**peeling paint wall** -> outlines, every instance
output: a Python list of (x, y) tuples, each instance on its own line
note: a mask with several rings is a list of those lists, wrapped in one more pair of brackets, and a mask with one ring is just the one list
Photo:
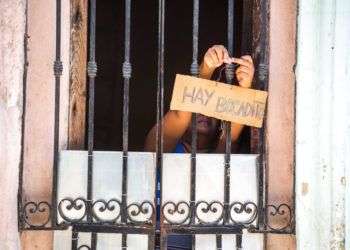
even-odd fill
[[(296, 0), (270, 0), (270, 57), (269, 61), (270, 67), (268, 92), (269, 91), (267, 120), (266, 127), (266, 136), (268, 169), (267, 173), (268, 177), (268, 203), (274, 205), (285, 203), (293, 206), (294, 143), (294, 112), (295, 78), (293, 68), (295, 63), (296, 43)], [(268, 234), (266, 242), (266, 248), (270, 250), (291, 249), (295, 249), (295, 237), (292, 235), (280, 235)]]
[(25, 0), (18, 0), (6, 1), (0, 0), (0, 93), (0, 233), (0, 250), (15, 250), (20, 248), (17, 227), (17, 202), (18, 172), (20, 163), (22, 123), (22, 97), (24, 58), (25, 7)]
[(296, 142), (296, 183), (297, 227), (297, 249), (350, 249), (349, 219), (350, 213), (350, 192), (349, 183), (346, 179), (350, 178), (349, 172), (350, 164), (350, 62), (350, 2), (346, 0), (315, 1), (305, 0), (299, 0), (297, 69)]

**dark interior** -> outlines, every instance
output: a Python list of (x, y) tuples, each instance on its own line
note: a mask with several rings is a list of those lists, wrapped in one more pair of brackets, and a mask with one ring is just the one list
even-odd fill
[[(124, 55), (124, 1), (106, 0), (97, 5), (96, 30), (96, 53), (98, 68), (98, 74), (96, 78), (95, 100), (95, 150), (122, 150), (122, 99), (123, 89), (122, 66)], [(142, 151), (145, 138), (147, 133), (156, 122), (157, 59), (158, 1), (132, 1), (131, 20), (131, 52), (132, 75), (130, 82), (129, 131), (129, 151)], [(165, 111), (168, 111), (174, 79), (176, 73), (189, 74), (192, 57), (192, 1), (179, 0), (175, 1), (166, 1), (165, 34)], [(227, 44), (227, 1), (200, 0), (199, 33), (199, 60), (200, 62), (206, 50), (214, 44)], [(247, 0), (235, 1), (234, 31), (234, 56), (240, 56), (251, 52), (251, 11)], [(240, 152), (249, 153), (249, 128), (245, 128), (240, 140)]]

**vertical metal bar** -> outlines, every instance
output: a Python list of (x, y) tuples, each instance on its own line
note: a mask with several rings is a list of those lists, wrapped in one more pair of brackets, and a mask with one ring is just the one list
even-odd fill
[[(231, 145), (231, 122), (224, 122), (225, 136), (226, 141), (225, 152), (225, 162), (224, 185), (224, 205), (225, 209), (224, 224), (227, 224), (229, 221), (229, 213), (228, 209), (230, 200), (230, 167)], [(227, 48), (230, 55), (233, 55), (233, 22), (234, 8), (234, 4), (233, 0), (228, 0), (228, 6), (227, 37), (228, 41)], [(226, 80), (228, 84), (232, 84), (233, 74), (233, 64), (228, 64), (225, 71), (226, 75)]]
[[(227, 29), (227, 48), (230, 55), (233, 55), (233, 46), (234, 41), (233, 37), (234, 33), (234, 0), (228, 0), (228, 10)], [(229, 71), (232, 72), (232, 71), (233, 70)], [(229, 79), (232, 80), (232, 79), (233, 78)]]
[[(192, 131), (191, 150), (191, 169), (190, 180), (191, 184), (190, 191), (190, 209), (191, 213), (190, 220), (190, 224), (195, 224), (195, 216), (196, 188), (196, 163), (197, 141), (197, 114), (193, 112), (192, 116), (191, 127)], [(192, 44), (193, 48), (192, 57), (192, 62), (190, 71), (193, 76), (198, 77), (199, 72), (198, 61), (198, 53), (199, 19), (199, 0), (193, 0), (193, 21), (192, 40), (193, 38)], [(192, 235), (192, 249), (195, 250), (195, 235)]]
[(91, 232), (91, 250), (96, 250), (97, 248), (97, 233), (93, 232), (92, 234)]
[[(89, 223), (93, 223), (92, 214), (92, 192), (93, 188), (92, 184), (93, 172), (93, 159), (94, 137), (94, 111), (95, 89), (95, 79), (97, 72), (97, 65), (95, 59), (95, 40), (96, 36), (95, 32), (96, 28), (96, 0), (90, 0), (90, 23), (89, 52), (89, 60), (87, 70), (88, 75), (89, 79), (89, 89), (88, 112), (88, 174), (87, 197), (87, 220)], [(95, 239), (96, 237), (96, 233), (91, 233), (91, 249), (96, 249), (96, 243)]]
[(89, 59), (88, 66), (87, 70), (89, 79), (89, 89), (88, 112), (88, 184), (87, 188), (88, 212), (87, 216), (88, 218), (88, 222), (92, 222), (91, 211), (92, 190), (93, 162), (94, 133), (94, 109), (95, 89), (94, 87), (95, 83), (95, 79), (97, 72), (97, 66), (95, 60), (95, 30), (96, 8), (96, 0), (90, 0), (90, 26)]
[(236, 234), (236, 250), (241, 250), (242, 248), (242, 234)]
[[(163, 138), (162, 119), (164, 112), (164, 37), (165, 15), (165, 0), (158, 0), (158, 60), (157, 83), (157, 122), (156, 145), (156, 172), (157, 176), (155, 182), (156, 182), (155, 189), (155, 196), (157, 196), (157, 191), (159, 186), (159, 191), (160, 199), (155, 202), (161, 208), (162, 204), (162, 175), (163, 153)], [(162, 250), (166, 249), (167, 245), (167, 236), (165, 231), (162, 227), (163, 223), (163, 215), (160, 208), (160, 210), (156, 212), (160, 214), (160, 249)]]
[[(260, 89), (268, 91), (268, 83), (269, 53), (269, 1), (264, 1), (260, 0), (261, 9), (259, 15), (261, 16), (260, 27), (260, 36), (259, 43), (261, 50), (259, 58), (258, 75)], [(266, 230), (266, 225), (268, 218), (268, 214), (265, 210), (266, 205), (268, 201), (268, 189), (267, 162), (266, 155), (268, 154), (266, 146), (265, 137), (266, 139), (265, 130), (266, 132), (265, 121), (259, 133), (259, 142), (258, 149), (260, 157), (259, 180), (259, 202), (258, 206), (259, 210), (258, 224), (263, 226), (263, 229)]]
[(221, 250), (222, 248), (222, 235), (216, 235), (216, 248), (217, 250)]
[[(229, 223), (229, 213), (230, 191), (230, 177), (231, 143), (231, 122), (224, 122), (225, 138), (226, 143), (225, 146), (225, 153), (224, 188), (224, 210), (225, 212), (223, 220), (223, 224)], [(234, 0), (228, 0), (228, 7), (227, 12), (228, 10), (227, 21), (227, 45), (228, 53), (233, 57), (233, 42), (234, 8)], [(231, 85), (233, 78), (233, 64), (227, 64), (225, 69), (226, 77), (226, 82)]]
[[(125, 0), (125, 27), (124, 50), (124, 59), (122, 71), (123, 76), (124, 80), (123, 103), (123, 133), (122, 131), (123, 139), (123, 155), (122, 178), (122, 218), (121, 216), (122, 223), (127, 223), (127, 191), (128, 173), (127, 169), (128, 161), (128, 147), (129, 125), (129, 87), (132, 69), (130, 61), (130, 33), (131, 11), (131, 0)], [(122, 249), (127, 249), (127, 236), (124, 232), (122, 235)]]
[(51, 216), (52, 214), (51, 223), (54, 228), (57, 224), (57, 193), (58, 171), (58, 161), (59, 139), (59, 118), (60, 106), (59, 108), (60, 102), (60, 79), (63, 70), (63, 66), (61, 60), (61, 0), (57, 0), (56, 3), (56, 53), (54, 65), (55, 85), (55, 95), (54, 128), (54, 136), (53, 159), (53, 177), (52, 200), (52, 211)]
[(74, 226), (73, 225), (72, 232), (71, 245), (71, 249), (73, 250), (77, 250), (78, 244), (78, 232), (76, 231)]

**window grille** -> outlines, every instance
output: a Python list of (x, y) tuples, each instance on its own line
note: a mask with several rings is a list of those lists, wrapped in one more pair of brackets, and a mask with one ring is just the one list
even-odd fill
[[(94, 124), (95, 78), (97, 74), (97, 67), (95, 54), (96, 0), (90, 0), (89, 39), (89, 56), (87, 68), (89, 92), (88, 107), (88, 133), (87, 152), (76, 152), (87, 158), (86, 189), (86, 197), (61, 197), (59, 189), (60, 176), (64, 176), (61, 164), (64, 154), (70, 152), (59, 152), (58, 144), (59, 132), (59, 118), (60, 80), (63, 68), (60, 55), (61, 47), (61, 0), (56, 0), (56, 55), (54, 63), (55, 91), (53, 182), (52, 201), (28, 202), (23, 196), (22, 178), (24, 174), (20, 173), (20, 187), (18, 195), (19, 213), (19, 230), (66, 230), (72, 226), (72, 249), (97, 249), (98, 233), (117, 233), (122, 235), (121, 244), (122, 249), (127, 249), (127, 237), (131, 234), (144, 234), (148, 236), (148, 249), (167, 249), (167, 236), (172, 233), (181, 234), (192, 234), (194, 239), (196, 234), (211, 234), (216, 236), (216, 249), (222, 249), (222, 234), (236, 234), (235, 244), (237, 249), (242, 249), (243, 230), (247, 229), (250, 233), (267, 233), (294, 234), (294, 217), (293, 208), (286, 204), (266, 204), (265, 187), (266, 183), (263, 142), (259, 145), (259, 157), (255, 158), (257, 166), (258, 197), (256, 202), (248, 201), (231, 201), (230, 196), (231, 174), (235, 165), (235, 156), (231, 154), (230, 122), (223, 122), (226, 136), (226, 146), (224, 155), (212, 155), (216, 160), (223, 156), (223, 178), (224, 182), (223, 201), (197, 201), (196, 196), (197, 166), (203, 156), (197, 153), (196, 114), (192, 114), (192, 135), (191, 152), (189, 156), (190, 166), (190, 188), (189, 201), (162, 201), (163, 194), (161, 188), (160, 215), (156, 208), (156, 202), (151, 199), (136, 203), (128, 203), (128, 179), (130, 179), (129, 165), (131, 157), (152, 158), (153, 153), (146, 153), (142, 156), (128, 150), (129, 124), (129, 84), (132, 73), (130, 56), (131, 0), (125, 0), (125, 41), (124, 62), (122, 68), (122, 74), (124, 81), (122, 133), (123, 139), (123, 148), (122, 152), (109, 153), (108, 157), (117, 156), (121, 161), (121, 199), (112, 198), (107, 200), (102, 199), (94, 200), (93, 187), (94, 178), (96, 171), (94, 164), (100, 153), (94, 152)], [(165, 161), (176, 157), (163, 153), (163, 143), (162, 126), (159, 125), (164, 113), (164, 28), (166, 8), (166, 0), (158, 0), (158, 64), (157, 87), (157, 125), (154, 180), (153, 178), (154, 197), (156, 197), (158, 178), (162, 184), (165, 168), (163, 168)], [(199, 69), (198, 62), (198, 37), (200, 0), (193, 0), (193, 22), (192, 39), (193, 51), (190, 71), (193, 76), (198, 76)], [(234, 0), (228, 0), (227, 16), (228, 20), (227, 46), (229, 53), (233, 54), (233, 42)], [(266, 53), (260, 53), (258, 72), (258, 80), (266, 84), (268, 77), (268, 73)], [(78, 245), (78, 235), (83, 232), (91, 233), (91, 244)], [(269, 216), (278, 216), (286, 214), (285, 224), (276, 226), (269, 222)], [(268, 18), (267, 13), (268, 5), (267, 1), (262, 1), (262, 25), (267, 27)], [(209, 213), (220, 214), (213, 221), (206, 221), (199, 213)], [(227, 84), (231, 84), (233, 79), (232, 66), (228, 65), (226, 69)], [(261, 33), (261, 50), (266, 49), (267, 30)], [(244, 220), (237, 221), (233, 215), (244, 213), (249, 216)], [(174, 221), (168, 216), (173, 214), (185, 215), (180, 221)], [(105, 219), (101, 214), (114, 211), (118, 213)], [(38, 214), (45, 214), (46, 218), (38, 220), (31, 220)], [(73, 211), (80, 212), (80, 216), (71, 217), (67, 212)], [(160, 235), (160, 246), (156, 246), (156, 234)], [(259, 133), (261, 142), (263, 140), (263, 127)], [(143, 220), (134, 220), (139, 215), (143, 215)], [(196, 240), (192, 240), (192, 249), (195, 249)], [(158, 226), (156, 216), (161, 218)]]

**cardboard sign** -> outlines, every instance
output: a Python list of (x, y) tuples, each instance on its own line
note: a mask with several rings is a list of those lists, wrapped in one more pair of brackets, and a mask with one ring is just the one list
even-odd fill
[(262, 125), (264, 114), (267, 95), (267, 92), (245, 88), (199, 78), (177, 74), (176, 76), (170, 108), (172, 110), (188, 111), (201, 114), (223, 120), (256, 127), (261, 127)]

